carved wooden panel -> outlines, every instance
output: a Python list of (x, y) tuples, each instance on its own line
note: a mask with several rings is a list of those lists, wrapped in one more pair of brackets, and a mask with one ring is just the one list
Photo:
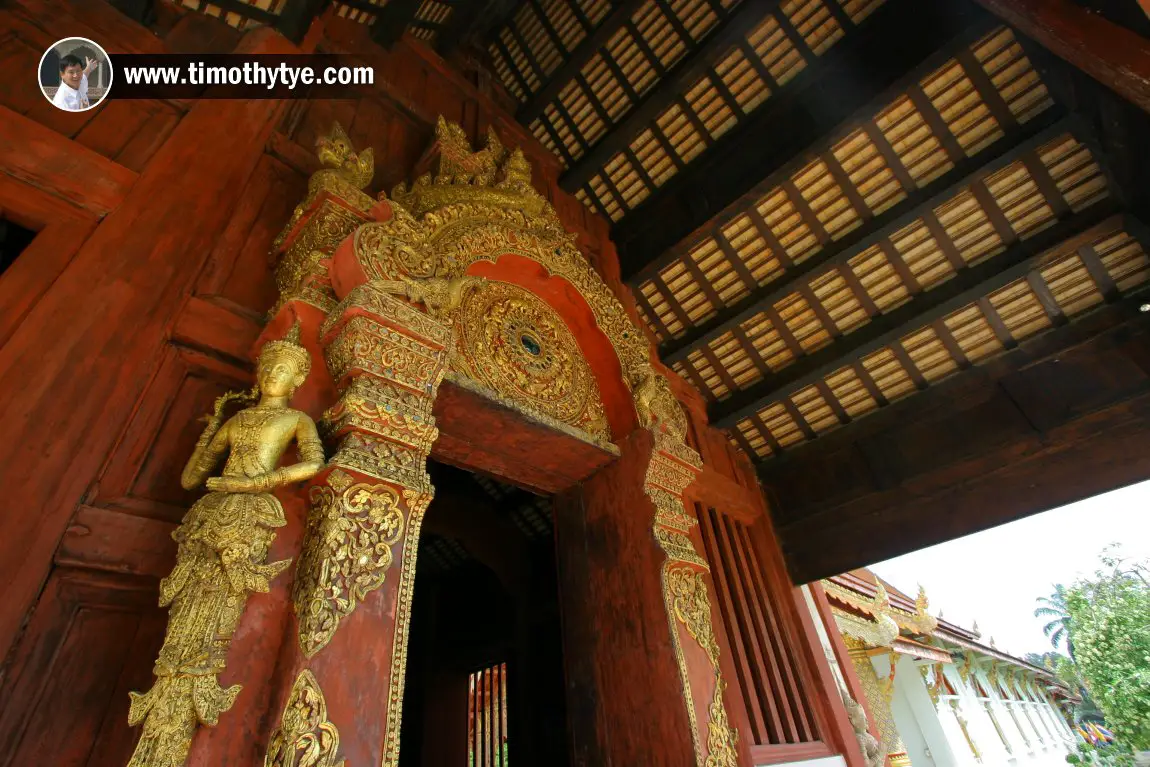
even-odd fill
[[(44, 51), (61, 37), (60, 31), (65, 19), (56, 18), (52, 24), (47, 20), (63, 10), (51, 2), (31, 2), (26, 4), (12, 4), (11, 9), (0, 13), (0, 69), (6, 72), (27, 72), (27, 77), (7, 77), (0, 86), (0, 104), (70, 138), (131, 170), (140, 171), (175, 127), (184, 112), (183, 108), (172, 103), (153, 100), (106, 102), (91, 110), (75, 113), (64, 112), (51, 105), (44, 97), (31, 73), (37, 72)], [(73, 20), (67, 27), (68, 34), (91, 37), (112, 52), (123, 52), (150, 42), (154, 52), (162, 51), (162, 44), (141, 27), (120, 29), (126, 39), (117, 39), (107, 27), (96, 32), (83, 21), (98, 23), (100, 19)], [(98, 9), (92, 9), (94, 17), (102, 15)]]
[[(302, 200), (306, 192), (306, 176), (269, 155), (265, 154), (250, 178), (225, 230), (213, 249), (210, 260), (197, 281), (194, 292), (257, 323), (272, 306), (278, 298), (270, 255), (273, 241), (289, 219), (296, 204)], [(248, 359), (246, 349), (242, 358)]]
[(34, 764), (58, 767), (122, 767), (130, 757), (135, 735), (127, 723), (128, 691), (146, 689), (151, 680), (151, 665), (163, 637), (164, 616), (155, 603), (155, 580), (95, 574), (59, 567), (53, 571), (22, 638), (13, 653), (6, 677), (0, 683), (0, 744), (0, 767)]
[(100, 482), (95, 505), (110, 505), (177, 524), (184, 512), (194, 501), (199, 492), (182, 490), (179, 483), (181, 472), (203, 427), (202, 417), (210, 412), (215, 398), (228, 390), (243, 389), (251, 385), (249, 376), (239, 368), (197, 351), (171, 346), (164, 351), (155, 376), (143, 396), (121, 439), (112, 453)]

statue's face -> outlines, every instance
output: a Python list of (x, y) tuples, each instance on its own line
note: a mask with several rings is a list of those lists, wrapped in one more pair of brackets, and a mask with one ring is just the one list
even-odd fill
[(295, 362), (286, 356), (270, 356), (260, 360), (258, 375), (261, 391), (270, 396), (282, 397), (291, 395), (297, 387), (303, 383), (304, 377)]

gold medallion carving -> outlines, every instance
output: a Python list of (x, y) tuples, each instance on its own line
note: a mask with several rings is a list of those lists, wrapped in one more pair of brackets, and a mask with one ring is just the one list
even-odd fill
[(456, 342), (451, 359), (452, 369), (489, 388), (499, 395), (526, 408), (579, 428), (603, 440), (610, 440), (610, 434), (598, 385), (573, 335), (562, 318), (547, 304), (525, 289), (505, 282), (489, 281), (464, 297), (458, 312)]
[(389, 485), (358, 483), (338, 468), (327, 477), (327, 483), (313, 487), (305, 548), (301, 555), (295, 586), (294, 598), (299, 624), (299, 642), (306, 656), (311, 657), (329, 642), (343, 619), (372, 591), (382, 586), (393, 560), (392, 548), (401, 538), (405, 524), (398, 493)]
[[(210, 492), (194, 504), (173, 536), (178, 544), (177, 562), (171, 574), (160, 582), (160, 605), (170, 607), (166, 635), (155, 666), (156, 683), (146, 694), (131, 693), (129, 724), (144, 726), (129, 767), (177, 767), (184, 763), (197, 725), (216, 725), (220, 715), (230, 709), (242, 687), (221, 688), (216, 677), (226, 666), (228, 648), (251, 592), (268, 592), (271, 582), (291, 561), (266, 562), (275, 529), (286, 525), (283, 509), (271, 489), (310, 478), (323, 466), (324, 455), (314, 423), (305, 414), (287, 407), (293, 391), (304, 382), (311, 366), (308, 352), (298, 343), (298, 325), (286, 339), (266, 343), (261, 352), (258, 369), (259, 387), (248, 395), (231, 394), (220, 397), (181, 479), (187, 490), (204, 483)], [(291, 466), (275, 468), (293, 441), (297, 444), (302, 460)], [(232, 402), (257, 399), (258, 403), (224, 420), (224, 408)], [(224, 454), (229, 455), (220, 477), (208, 477)]]
[(328, 719), (325, 699), (317, 680), (310, 670), (304, 669), (294, 682), (282, 715), (279, 727), (272, 732), (263, 767), (344, 767), (345, 761), (338, 757), (340, 738), (338, 730)]

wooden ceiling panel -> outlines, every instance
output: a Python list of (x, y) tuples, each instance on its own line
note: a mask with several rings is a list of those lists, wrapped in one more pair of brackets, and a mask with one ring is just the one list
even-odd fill
[(904, 337), (899, 342), (919, 372), (928, 383), (933, 383), (958, 370), (958, 362), (946, 348), (934, 327), (924, 327)]
[(904, 95), (899, 97), (884, 110), (876, 116), (874, 122), (883, 139), (890, 145), (900, 165), (905, 168), (915, 186), (922, 187), (952, 168), (953, 164), (943, 150), (940, 140), (909, 96)]
[[(1127, 231), (1122, 218), (1112, 218), (1083, 237), (1071, 238), (1061, 246), (1025, 264), (1028, 268), (1002, 287), (989, 291), (984, 298), (947, 313), (939, 322), (924, 318), (922, 326), (900, 336), (897, 341), (860, 357), (859, 361), (886, 400), (879, 408), (947, 378), (972, 363), (981, 363), (1008, 349), (999, 336), (1004, 331), (1014, 345), (1146, 286), (1150, 280), (1150, 259), (1141, 243)], [(754, 413), (765, 426), (758, 426), (754, 417), (743, 418), (734, 425), (744, 443), (753, 443), (760, 458), (777, 453), (762, 449), (773, 439), (785, 448), (798, 444), (795, 427), (777, 416), (787, 399), (793, 400), (812, 386), (807, 384), (778, 402), (765, 404)], [(840, 367), (821, 379), (838, 400), (839, 406), (854, 418), (865, 413), (870, 395), (864, 396), (851, 365)], [(1102, 270), (1092, 275), (1084, 253), (1095, 253)], [(1099, 281), (1121, 288), (1109, 295), (1099, 286)], [(769, 436), (756, 433), (764, 427), (773, 431)], [(768, 412), (776, 415), (772, 420), (763, 416)], [(940, 327), (951, 339), (942, 338)], [(820, 419), (818, 433), (826, 422)]]
[(888, 255), (889, 250), (879, 245), (874, 245), (851, 259), (840, 272), (844, 274), (849, 273), (855, 275), (864, 292), (881, 312), (885, 313), (894, 309), (910, 299), (911, 295), (907, 280), (900, 276), (894, 265), (898, 258), (892, 260)]
[[(1121, 212), (1127, 200), (1103, 165), (1097, 139), (1069, 110), (1066, 81), (1047, 83), (1049, 60), (978, 10), (915, 10), (906, 0), (618, 0), (614, 1), (536, 0), (522, 4), (491, 43), (500, 77), (523, 104), (520, 115), (565, 166), (560, 185), (613, 222), (642, 319), (658, 342), (662, 359), (705, 394), (713, 424), (730, 430), (731, 441), (761, 458), (777, 456), (1016, 347), (1150, 284), (1150, 259)], [(658, 216), (632, 216), (634, 210), (679, 212), (660, 235)], [(705, 177), (714, 157), (734, 193)], [(751, 170), (738, 177), (742, 149), (751, 155)]]
[(806, 47), (816, 54), (822, 54), (843, 36), (843, 29), (836, 20), (831, 9), (836, 0), (786, 0), (780, 6), (790, 25), (801, 37)]
[(767, 15), (759, 25), (746, 36), (746, 45), (767, 71), (771, 82), (777, 87), (784, 86), (807, 66), (807, 61), (784, 31), (778, 19), (773, 15)]
[(1150, 279), (1150, 257), (1135, 238), (1125, 232), (1119, 232), (1092, 244), (1091, 248), (1101, 261), (1105, 272), (1119, 291), (1126, 293)]
[[(939, 240), (935, 238), (929, 228), (919, 219), (890, 237), (890, 248), (882, 249), (887, 262), (902, 284), (907, 298), (934, 287), (955, 275), (956, 271), (955, 265), (948, 259)], [(884, 312), (900, 304), (892, 302), (890, 296), (871, 295), (880, 307), (885, 303), (888, 308), (883, 308)], [(900, 262), (905, 265), (905, 269), (900, 268)]]
[(831, 391), (832, 396), (837, 400), (851, 419), (860, 417), (878, 408), (880, 404), (871, 393), (854, 367), (845, 367), (827, 377), (826, 381)]
[(844, 190), (855, 189), (863, 204), (862, 216), (877, 215), (906, 197), (906, 190), (886, 161), (866, 129), (860, 128), (850, 134), (831, 149), (832, 162), (837, 162), (847, 176), (846, 183), (840, 182)]
[[(717, 14), (711, 2), (695, 0), (676, 3), (644, 2), (610, 44), (595, 54), (581, 73), (589, 83), (589, 98), (600, 103), (609, 115), (610, 126), (605, 137), (599, 128), (582, 133), (585, 150), (568, 150), (577, 163), (571, 166), (562, 181), (565, 187), (584, 190), (591, 207), (609, 207), (594, 179), (602, 176), (611, 160), (611, 147), (628, 142), (653, 123), (659, 123), (678, 154), (675, 173), (657, 174), (646, 168), (652, 192), (664, 185), (703, 150), (698, 141), (710, 144), (731, 130), (740, 120), (768, 101), (774, 90), (784, 85), (806, 66), (807, 60), (828, 51), (845, 34), (843, 23), (854, 24), (835, 0), (790, 0), (771, 10), (770, 5), (748, 3), (731, 13)], [(635, 71), (617, 78), (634, 96), (621, 98), (616, 89), (606, 86), (596, 62), (622, 73), (621, 59)], [(680, 137), (666, 125), (681, 116), (696, 136)], [(734, 21), (736, 12), (757, 22), (750, 32), (740, 35)], [(668, 77), (672, 80), (655, 102), (648, 99), (649, 92)], [(621, 209), (612, 209), (612, 220), (621, 220), (635, 205), (625, 200)], [(634, 29), (640, 38), (631, 40), (623, 32)], [(545, 111), (545, 120), (557, 119)], [(513, 71), (500, 75), (514, 78)]]
[(966, 359), (972, 363), (977, 363), (1006, 349), (978, 304), (972, 304), (953, 313), (944, 319), (944, 323)]
[[(935, 108), (924, 90), (917, 106), (909, 96), (901, 95), (879, 110), (868, 127), (854, 129), (822, 155), (815, 158), (761, 198), (749, 208), (765, 223), (764, 237), (755, 240), (757, 253), (741, 243), (735, 250), (745, 270), (753, 273), (760, 262), (781, 258), (789, 262), (781, 271), (766, 268), (758, 284), (761, 288), (816, 255), (863, 224), (903, 200), (909, 193), (875, 142), (887, 140), (892, 161), (904, 163), (901, 169), (919, 186), (955, 167), (946, 149), (947, 142), (965, 157), (960, 139), (953, 131), (969, 135), (970, 121), (959, 114), (958, 102), (972, 103), (973, 83), (957, 56), (921, 79), (946, 112), (938, 112), (934, 131), (920, 112)], [(891, 236), (894, 250), (903, 254), (917, 283), (928, 287), (952, 274), (957, 269), (995, 255), (1018, 236), (1027, 236), (1055, 219), (1022, 160), (987, 174), (985, 194), (971, 187), (938, 204), (931, 215), (909, 223)], [(1071, 188), (1069, 168), (1081, 169), (1084, 191), (1097, 193), (1105, 177), (1087, 166), (1089, 153), (1081, 143), (1056, 143), (1040, 152), (1038, 164), (1059, 163), (1046, 168), (1056, 184), (1063, 177), (1062, 187)], [(893, 303), (889, 287), (871, 296), (881, 305)], [(1006, 231), (995, 230), (994, 215), (1006, 223)], [(966, 52), (986, 46), (985, 39), (976, 41)], [(986, 149), (981, 139), (970, 146)], [(749, 230), (744, 225), (739, 232), (745, 239)], [(912, 284), (905, 287), (911, 294), (919, 289)], [(741, 291), (734, 300), (745, 300)]]

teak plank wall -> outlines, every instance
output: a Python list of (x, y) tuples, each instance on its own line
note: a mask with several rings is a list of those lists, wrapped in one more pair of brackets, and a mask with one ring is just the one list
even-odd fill
[[(404, 180), (430, 139), (437, 114), (459, 121), (476, 141), (493, 124), (505, 145), (521, 145), (536, 167), (536, 183), (640, 328), (632, 299), (622, 283), (607, 223), (558, 188), (558, 163), (491, 98), (410, 38), (386, 52), (369, 45), (360, 26), (328, 16), (321, 50), (356, 50), (376, 67), (377, 86), (345, 100), (326, 102), (108, 102), (82, 115), (62, 115), (18, 77), (0, 82), (0, 215), (37, 232), (32, 244), (0, 278), (0, 414), (7, 431), (0, 448), (0, 483), (6, 490), (0, 518), (0, 577), (8, 586), (0, 611), (0, 696), (11, 702), (0, 719), (0, 764), (123, 765), (135, 739), (126, 722), (127, 689), (146, 690), (164, 616), (155, 606), (156, 579), (168, 572), (176, 551), (169, 534), (193, 499), (176, 481), (200, 428), (197, 420), (220, 392), (249, 384), (251, 347), (276, 293), (267, 252), (316, 168), (313, 141), (339, 118), (358, 148), (374, 148), (377, 168), (373, 194)], [(0, 68), (31, 71), (61, 18), (115, 53), (219, 49), (237, 36), (195, 14), (168, 20), (162, 37), (125, 19), (103, 2), (20, 0), (0, 11)], [(691, 441), (707, 463), (692, 497), (750, 524), (763, 514), (761, 497), (750, 464), (719, 433), (707, 427), (702, 397), (672, 374), (673, 384), (691, 416)], [(242, 50), (287, 51), (287, 41), (263, 29), (239, 41)], [(59, 711), (78, 717), (66, 738), (60, 738)]]

